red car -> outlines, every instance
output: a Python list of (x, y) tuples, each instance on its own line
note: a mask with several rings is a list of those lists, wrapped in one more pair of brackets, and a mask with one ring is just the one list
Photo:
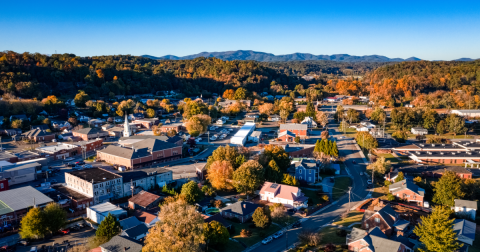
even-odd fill
[(64, 235), (65, 235), (70, 233), (70, 229), (62, 229), (58, 231), (60, 232), (60, 233)]

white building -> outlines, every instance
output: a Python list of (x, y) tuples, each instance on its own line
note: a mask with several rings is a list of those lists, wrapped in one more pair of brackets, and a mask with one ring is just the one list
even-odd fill
[(282, 203), (285, 207), (298, 209), (304, 207), (308, 207), (307, 200), (308, 202), (308, 197), (304, 196), (304, 195), (298, 187), (296, 187), (285, 185), (268, 182), (265, 182), (263, 186), (260, 191), (260, 199), (266, 201), (274, 203)]
[(242, 147), (245, 143), (249, 134), (254, 131), (255, 127), (255, 123), (247, 122), (249, 123), (245, 123), (245, 125), (241, 127), (241, 129), (232, 137), (230, 142), (233, 144), (242, 145)]
[(412, 127), (411, 130), (412, 134), (419, 135), (426, 135), (428, 134), (428, 130), (421, 127)]
[[(476, 216), (476, 211), (478, 207), (478, 205), (477, 201), (472, 201), (457, 199), (454, 200), (455, 204), (455, 206), (451, 208), (457, 213), (462, 213), (467, 214), (470, 220), (475, 220)], [(463, 217), (466, 218), (467, 216)]]
[(109, 202), (108, 202), (101, 204), (87, 207), (87, 218), (99, 224), (107, 217), (109, 213), (116, 217), (117, 219), (121, 219), (127, 217), (127, 211), (126, 211), (121, 208), (116, 206)]
[(248, 138), (249, 141), (258, 142), (260, 141), (262, 132), (260, 131), (253, 131), (249, 137)]
[(480, 110), (474, 109), (465, 109), (461, 110), (451, 110), (451, 112), (449, 113), (460, 115), (458, 116), (467, 117), (480, 117)]
[(305, 117), (305, 119), (299, 124), (304, 124), (308, 125), (308, 128), (317, 128), (317, 124), (313, 119), (312, 117)]
[(123, 186), (122, 184), (123, 192), (123, 197), (132, 196), (132, 191), (131, 189), (133, 185), (134, 190), (134, 194), (136, 194), (143, 190), (146, 191), (153, 189), (157, 185), (161, 188), (172, 181), (173, 181), (173, 174), (171, 170), (160, 168), (153, 168), (149, 169), (145, 169), (138, 171), (132, 171), (120, 173), (118, 174), (123, 177)]

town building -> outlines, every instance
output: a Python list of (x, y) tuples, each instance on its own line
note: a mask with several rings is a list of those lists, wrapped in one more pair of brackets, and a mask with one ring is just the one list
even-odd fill
[(243, 223), (251, 219), (254, 212), (259, 206), (259, 205), (249, 202), (243, 201), (239, 201), (237, 202), (220, 209), (222, 217), (233, 219), (231, 218), (236, 218), (242, 223)]
[(260, 199), (268, 202), (275, 203), (282, 203), (285, 207), (290, 208), (297, 209), (304, 208), (308, 207), (307, 200), (308, 202), (308, 197), (304, 196), (304, 195), (298, 187), (291, 186), (269, 182), (265, 182), (260, 191)]
[(127, 217), (127, 211), (109, 202), (108, 202), (96, 205), (87, 207), (87, 218), (93, 221), (94, 222), (99, 224), (110, 214), (114, 216), (118, 219), (120, 220), (126, 217)]
[(142, 119), (135, 120), (131, 123), (140, 124), (141, 124), (143, 128), (150, 129), (155, 125), (158, 125), (159, 121), (159, 119), (157, 118), (146, 118)]
[(301, 124), (289, 123), (287, 124), (280, 124), (279, 132), (279, 136), (281, 132), (289, 131), (296, 135), (294, 136), (298, 136), (301, 138), (306, 138), (308, 135), (308, 125), (304, 124)]
[(417, 163), (428, 164), (453, 164), (476, 163), (480, 163), (480, 153), (477, 151), (474, 152), (470, 151), (445, 152), (423, 151), (417, 151), (415, 152), (411, 152), (409, 157)]
[(258, 143), (261, 139), (261, 137), (262, 131), (254, 131), (248, 136), (248, 140), (251, 141), (256, 142)]
[(111, 240), (101, 245), (100, 244), (101, 252), (141, 252), (143, 247), (142, 243), (134, 239), (128, 237), (117, 235), (118, 236), (114, 236)]
[(12, 189), (5, 191), (0, 191), (0, 214), (2, 221), (2, 225), (11, 224), (20, 224), (22, 217), (26, 215), (29, 209), (35, 206), (41, 208), (45, 207), (49, 203), (54, 201), (36, 189), (30, 186), (26, 186), (18, 188)]
[(164, 198), (155, 194), (144, 191), (142, 191), (137, 194), (128, 200), (128, 205), (130, 209), (136, 209), (145, 210), (156, 207), (158, 206), (160, 201)]
[(183, 124), (184, 123), (169, 123), (171, 124), (166, 124), (161, 126), (160, 129), (163, 132), (167, 133), (171, 131), (171, 130), (175, 130), (177, 133), (187, 129), (185, 127)]
[(310, 130), (311, 127), (312, 128), (317, 128), (317, 124), (312, 117), (305, 117), (305, 119), (300, 123), (302, 124), (306, 124)]
[(292, 132), (287, 130), (279, 133), (277, 138), (284, 142), (288, 142), (292, 143), (295, 142), (296, 135)]
[(396, 227), (398, 226), (401, 230), (401, 232), (405, 232), (405, 227), (409, 225), (409, 222), (405, 220), (400, 218), (400, 215), (389, 205), (387, 205), (377, 210), (366, 210), (362, 219), (361, 224), (362, 229), (367, 230), (377, 227), (385, 234), (389, 237), (397, 231)]
[(304, 181), (308, 183), (314, 183), (318, 181), (319, 177), (319, 165), (315, 160), (303, 159), (300, 161), (292, 161), (292, 163), (295, 167), (295, 178), (299, 181)]
[(132, 196), (132, 187), (134, 188), (133, 194), (137, 194), (143, 190), (145, 191), (153, 189), (156, 185), (162, 188), (167, 184), (171, 183), (173, 181), (172, 172), (173, 171), (161, 168), (150, 168), (146, 169), (143, 169), (139, 171), (131, 171), (120, 173), (118, 174), (123, 177), (123, 186), (122, 184), (123, 192), (123, 197), (127, 197)]
[(164, 136), (144, 135), (133, 135), (135, 136), (127, 137), (123, 137), (119, 139), (119, 144), (122, 146), (127, 147), (133, 144), (141, 141), (147, 139), (157, 139), (165, 142), (174, 144), (178, 146), (183, 146), (183, 140), (180, 136), (176, 135), (172, 137)]
[(39, 172), (43, 169), (41, 164), (36, 162), (30, 162), (19, 162), (14, 164), (1, 166), (0, 177), (8, 180), (9, 186), (33, 181), (37, 180), (37, 176)]
[(49, 142), (55, 139), (55, 134), (51, 132), (46, 132), (48, 131), (39, 128), (35, 128), (22, 134), (25, 139), (33, 140), (35, 142)]
[(246, 143), (248, 135), (255, 130), (255, 123), (254, 123), (249, 122), (245, 123), (235, 135), (231, 137), (230, 142), (232, 144), (241, 145), (242, 147)]
[(86, 194), (87, 193), (82, 193), (67, 186), (65, 186), (61, 184), (54, 184), (56, 185), (52, 185), (52, 188), (56, 190), (56, 191), (70, 200), (70, 208), (76, 211), (81, 211), (85, 210), (88, 206), (94, 205), (94, 201), (93, 197)]
[(97, 150), (103, 148), (103, 139), (93, 139), (86, 141), (81, 141), (74, 143), (58, 143), (54, 145), (45, 146), (36, 148), (36, 150), (42, 154), (42, 156), (52, 158), (55, 160), (59, 160), (64, 159), (78, 155), (82, 154), (82, 152), (88, 152)]
[(475, 239), (476, 229), (476, 223), (463, 219), (455, 219), (453, 223), (453, 229), (454, 231), (457, 235), (458, 241), (464, 243), (464, 246), (467, 247), (465, 251), (468, 251), (468, 245), (472, 246)]
[(451, 114), (455, 114), (462, 117), (472, 118), (476, 117), (480, 117), (480, 110), (476, 109), (455, 109), (450, 111)]
[[(133, 214), (138, 220), (146, 224), (149, 228), (154, 226), (156, 222), (158, 222), (159, 221), (158, 216), (159, 207), (156, 208), (144, 211), (140, 210), (137, 209)], [(154, 210), (156, 211), (151, 211)]]
[(122, 228), (121, 235), (135, 240), (139, 240), (145, 237), (148, 232), (148, 228), (146, 224), (140, 221), (134, 216), (127, 218), (120, 221), (120, 225)]
[(180, 159), (182, 156), (182, 147), (156, 139), (145, 139), (124, 147), (120, 146), (110, 145), (107, 148), (97, 151), (97, 160), (101, 160), (117, 166), (123, 167), (130, 169), (147, 166), (152, 164), (165, 162)]
[(424, 197), (425, 193), (424, 189), (423, 189), (419, 187), (411, 181), (407, 179), (404, 179), (404, 180), (397, 182), (393, 184), (389, 185), (389, 189), (390, 193), (400, 199), (415, 203), (419, 206), (423, 206)]
[(469, 171), (465, 168), (460, 166), (432, 166), (414, 165), (409, 166), (405, 166), (399, 167), (390, 172), (391, 173), (386, 174), (385, 178), (394, 183), (394, 181), (399, 172), (403, 172), (404, 176), (417, 174), (421, 174), (422, 177), (433, 177), (440, 178), (446, 171), (450, 171), (455, 173), (461, 178), (468, 179), (472, 178), (473, 173)]
[(65, 173), (65, 180), (66, 186), (76, 191), (94, 198), (93, 204), (97, 204), (107, 202), (111, 200), (123, 197), (123, 177), (118, 174), (99, 168), (88, 169), (75, 171)]
[(87, 141), (98, 138), (105, 138), (109, 137), (109, 135), (108, 131), (105, 131), (100, 128), (82, 128), (84, 129), (77, 130), (73, 130), (72, 133), (74, 137), (78, 137), (85, 141)]
[(289, 156), (289, 157), (296, 158), (294, 157), (299, 158), (303, 157), (304, 158), (311, 157), (314, 149), (315, 145), (309, 144), (280, 144), (285, 150)]
[(458, 214), (462, 214), (466, 216), (463, 217), (471, 220), (475, 221), (476, 217), (476, 212), (478, 208), (478, 202), (476, 201), (463, 200), (459, 199), (455, 199), (454, 202), (455, 202), (455, 206), (451, 208)]
[(12, 153), (4, 151), (0, 151), (0, 161), (5, 161), (11, 163), (19, 162), (18, 161), (18, 157)]
[(225, 100), (218, 103), (218, 105), (224, 108), (226, 108), (231, 105), (237, 102), (238, 102), (247, 107), (250, 107), (251, 105), (251, 100), (233, 100), (225, 99)]
[(424, 128), (420, 127), (412, 127), (411, 129), (411, 133), (415, 135), (426, 135), (428, 134), (428, 130)]
[(368, 231), (353, 227), (351, 233), (347, 235), (347, 245), (349, 251), (362, 252), (389, 252), (393, 251), (398, 252), (412, 252), (415, 245), (408, 240), (408, 238), (401, 236), (394, 237), (393, 239), (389, 239), (378, 227), (376, 227)]

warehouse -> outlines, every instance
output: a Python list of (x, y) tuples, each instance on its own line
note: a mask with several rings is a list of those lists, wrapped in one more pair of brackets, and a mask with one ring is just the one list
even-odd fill
[(3, 166), (0, 173), (0, 177), (8, 180), (9, 186), (22, 183), (33, 181), (37, 179), (37, 172), (42, 170), (42, 165), (36, 162), (22, 162), (18, 163), (8, 166)]
[(476, 117), (480, 117), (480, 110), (472, 109), (465, 109), (461, 110), (451, 110), (452, 115), (453, 114), (456, 114), (463, 117), (467, 117), (471, 118)]
[(231, 139), (231, 144), (242, 145), (242, 147), (245, 143), (249, 134), (254, 131), (255, 127), (255, 123), (245, 123), (245, 124)]

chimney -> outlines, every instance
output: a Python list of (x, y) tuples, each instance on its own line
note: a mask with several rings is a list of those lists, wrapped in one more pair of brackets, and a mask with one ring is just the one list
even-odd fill
[(126, 252), (127, 248), (128, 247), (124, 247), (123, 251)]
[(246, 208), (246, 204), (244, 202), (243, 207), (244, 208)]

